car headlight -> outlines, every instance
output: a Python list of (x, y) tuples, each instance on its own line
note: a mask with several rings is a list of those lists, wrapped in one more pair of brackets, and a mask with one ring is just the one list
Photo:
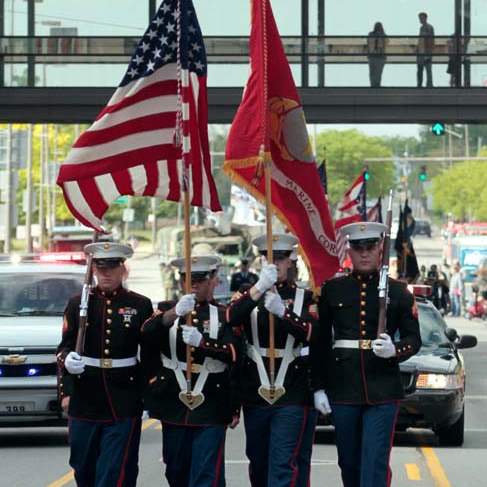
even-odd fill
[(416, 387), (419, 389), (457, 389), (463, 387), (463, 382), (462, 378), (458, 375), (450, 374), (437, 374), (423, 373), (419, 374), (416, 382)]

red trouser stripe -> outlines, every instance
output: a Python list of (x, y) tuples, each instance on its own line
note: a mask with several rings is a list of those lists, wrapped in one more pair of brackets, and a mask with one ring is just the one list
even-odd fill
[(396, 402), (396, 411), (392, 427), (390, 442), (387, 471), (387, 476), (386, 483), (387, 487), (390, 487), (392, 478), (392, 471), (390, 467), (390, 457), (393, 444), (393, 441), (395, 433), (395, 427), (399, 411), (399, 404), (400, 403)]
[(212, 487), (217, 487), (219, 484), (220, 476), (221, 472), (221, 468), (223, 460), (224, 454), (225, 440), (225, 436), (223, 439), (219, 450), (216, 464), (215, 479), (212, 485)]
[(309, 411), (309, 407), (305, 407), (304, 410), (303, 421), (297, 443), (290, 461), (290, 465), (293, 471), (293, 475), (291, 480), (290, 487), (295, 487), (299, 471), (296, 465), (296, 458), (299, 452), (303, 438), (306, 427), (307, 420)]
[(119, 478), (117, 482), (117, 487), (123, 487), (123, 483), (125, 478), (125, 469), (127, 461), (132, 438), (136, 423), (137, 419), (138, 418), (134, 418), (133, 420), (132, 418), (132, 423), (130, 432), (125, 450), (123, 461), (121, 467)]

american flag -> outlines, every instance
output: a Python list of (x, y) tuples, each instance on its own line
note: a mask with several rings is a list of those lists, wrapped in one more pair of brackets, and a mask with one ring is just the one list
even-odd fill
[(375, 205), (368, 209), (367, 214), (367, 221), (382, 223), (383, 223), (382, 214), (382, 208), (381, 197), (380, 195)]
[(84, 224), (101, 230), (102, 217), (111, 203), (121, 195), (154, 196), (173, 201), (180, 201), (187, 180), (191, 204), (217, 211), (221, 209), (215, 184), (212, 177), (207, 128), (208, 109), (206, 80), (207, 66), (204, 43), (192, 0), (164, 0), (137, 46), (122, 81), (105, 108), (100, 112), (95, 121), (78, 139), (61, 167), (57, 182), (62, 188), (67, 205), (75, 217)]
[(335, 222), (335, 228), (337, 239), (337, 254), (341, 263), (343, 263), (346, 258), (346, 249), (347, 243), (345, 238), (339, 230), (343, 226), (354, 222), (367, 220), (366, 209), (366, 182), (364, 173), (361, 173), (359, 177), (355, 180), (349, 189), (345, 193), (341, 203), (338, 208), (338, 217)]

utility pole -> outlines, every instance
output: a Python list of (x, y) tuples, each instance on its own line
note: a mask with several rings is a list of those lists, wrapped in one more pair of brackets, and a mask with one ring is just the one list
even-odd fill
[(5, 193), (6, 195), (6, 213), (4, 243), (4, 252), (8, 255), (11, 251), (11, 243), (12, 221), (12, 183), (13, 185), (12, 176), (12, 125), (8, 123), (7, 128), (6, 155), (6, 182), (7, 184)]
[[(125, 242), (127, 241), (129, 234), (129, 223), (130, 223), (127, 218), (126, 221), (124, 223), (124, 238)], [(127, 205), (127, 209), (131, 209), (132, 207), (132, 196), (128, 196)]]
[(26, 197), (27, 202), (26, 213), (26, 220), (25, 224), (26, 228), (26, 253), (33, 253), (32, 230), (32, 212), (33, 208), (32, 201), (33, 180), (32, 169), (32, 126), (33, 125), (29, 124), (27, 134), (27, 174)]
[(52, 219), (52, 207), (51, 203), (50, 182), (49, 159), (49, 125), (47, 124), (43, 127), (45, 127), (44, 140), (45, 140), (44, 147), (44, 175), (46, 210), (46, 215), (45, 222), (48, 239), (48, 246), (50, 241), (50, 237), (52, 233), (52, 229), (51, 225)]
[(45, 222), (44, 207), (45, 173), (45, 165), (44, 161), (45, 155), (45, 149), (44, 147), (46, 143), (45, 138), (45, 126), (44, 123), (41, 127), (40, 142), (40, 173), (39, 196), (39, 229), (40, 233), (39, 240), (39, 244), (40, 250), (43, 250), (45, 246)]
[(465, 157), (468, 159), (470, 156), (469, 137), (469, 131), (468, 124), (466, 124), (464, 125), (465, 137)]
[(448, 149), (450, 169), (453, 165), (452, 159), (453, 155), (453, 148), (452, 135), (451, 131), (448, 131)]
[(58, 142), (58, 126), (56, 123), (54, 126), (54, 144), (53, 165), (51, 165), (49, 173), (50, 177), (50, 184), (52, 199), (51, 207), (52, 209), (51, 218), (51, 222), (50, 226), (51, 230), (55, 227), (56, 223), (56, 177), (58, 165), (58, 153), (59, 149)]
[(153, 253), (156, 253), (157, 227), (157, 219), (156, 215), (157, 203), (157, 197), (152, 197), (151, 200), (152, 222), (152, 245)]

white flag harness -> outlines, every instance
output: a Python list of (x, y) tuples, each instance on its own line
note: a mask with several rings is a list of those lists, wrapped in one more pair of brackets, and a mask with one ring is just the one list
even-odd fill
[[(261, 385), (267, 388), (271, 387), (268, 374), (264, 364), (263, 357), (268, 357), (268, 350), (260, 347), (258, 332), (258, 310), (256, 306), (251, 313), (251, 323), (253, 344), (248, 344), (247, 350), (247, 354), (256, 364)], [(275, 349), (275, 357), (282, 359), (275, 382), (275, 387), (282, 387), (284, 383), (285, 378), (289, 365), (293, 360), (301, 355), (302, 345), (294, 347), (295, 339), (291, 334), (288, 334), (284, 349)], [(293, 312), (299, 316), (301, 315), (305, 294), (304, 290), (300, 288), (296, 288), (295, 298), (293, 308)]]
[[(184, 372), (187, 366), (186, 362), (177, 361), (177, 334), (179, 319), (178, 317), (171, 327), (169, 333), (170, 352), (171, 359), (162, 354), (163, 366), (173, 370), (181, 391), (187, 393), (187, 385)], [(205, 357), (204, 361), (200, 369), (199, 374), (192, 392), (193, 395), (201, 394), (210, 373), (221, 373), (227, 368), (227, 364), (219, 360), (208, 357)], [(209, 308), (209, 335), (211, 339), (217, 339), (219, 322), (218, 313), (218, 308), (210, 303)]]

